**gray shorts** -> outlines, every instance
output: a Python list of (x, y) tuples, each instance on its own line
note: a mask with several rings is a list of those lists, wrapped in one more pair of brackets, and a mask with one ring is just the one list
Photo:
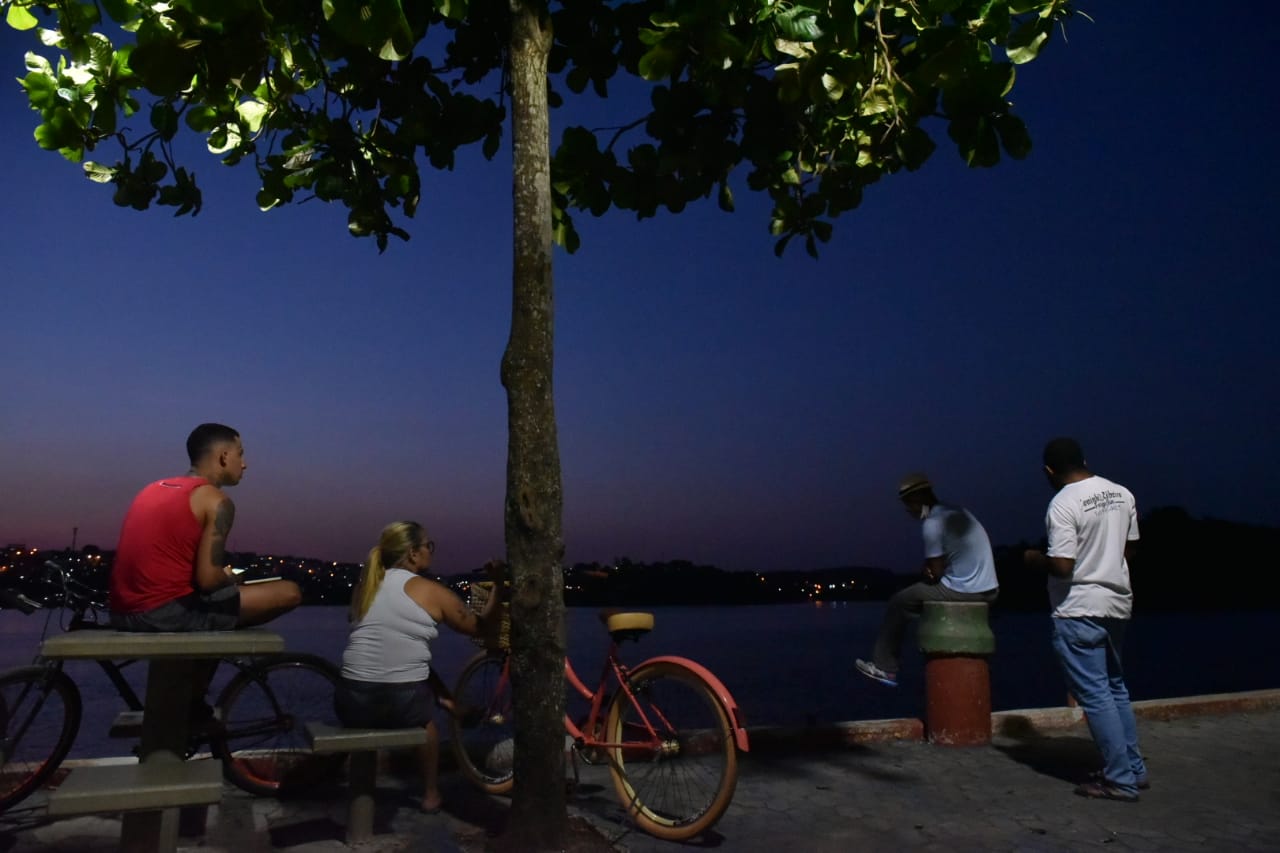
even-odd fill
[(196, 592), (165, 603), (149, 611), (132, 614), (111, 613), (111, 625), (118, 630), (140, 632), (182, 632), (232, 630), (237, 627), (240, 609), (240, 593), (237, 585), (231, 584), (206, 593)]

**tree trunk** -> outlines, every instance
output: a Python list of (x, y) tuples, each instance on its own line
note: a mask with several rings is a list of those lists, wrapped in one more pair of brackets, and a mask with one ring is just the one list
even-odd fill
[(506, 841), (513, 850), (560, 850), (567, 826), (564, 749), (564, 665), (565, 653), (562, 563), (562, 489), (552, 382), (554, 325), (549, 109), (547, 99), (547, 59), (551, 44), (551, 24), (544, 5), (534, 0), (511, 0), (512, 22), (509, 56), (513, 120), (514, 272), (511, 334), (502, 364), (502, 380), (508, 395), (509, 437), (505, 526), (508, 560), (512, 568), (511, 629), (515, 743), (513, 801)]

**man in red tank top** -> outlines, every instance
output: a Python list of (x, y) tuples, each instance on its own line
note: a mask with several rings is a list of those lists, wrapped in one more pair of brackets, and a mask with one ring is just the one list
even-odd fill
[(296, 607), (301, 601), (300, 589), (294, 582), (285, 580), (250, 586), (237, 586), (226, 562), (226, 540), (234, 520), (235, 506), (221, 489), (238, 484), (247, 468), (240, 436), (233, 428), (209, 422), (196, 427), (187, 439), (187, 449), (192, 467), (185, 476), (163, 479), (146, 486), (134, 500), (125, 517), (110, 577), (110, 603), (112, 626), (124, 631), (178, 631), (223, 630), (262, 624)]

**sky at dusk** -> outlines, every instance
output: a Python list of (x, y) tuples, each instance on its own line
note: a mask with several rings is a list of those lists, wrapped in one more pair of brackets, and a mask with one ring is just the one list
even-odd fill
[[(1272, 66), (1280, 44), (1277, 16), (1234, 6), (1235, 21), (1177, 4), (1083, 3), (1095, 23), (1080, 19), (1019, 75), (1013, 96), (1035, 142), (1029, 159), (969, 171), (946, 138), (921, 172), (886, 177), (843, 219), (817, 262), (795, 245), (781, 261), (773, 255), (765, 200), (739, 184), (737, 213), (723, 214), (712, 201), (638, 223), (630, 213), (576, 217), (583, 249), (556, 255), (556, 397), (563, 472), (566, 561), (687, 559), (733, 570), (805, 569), (855, 564), (909, 571), (920, 564), (919, 529), (894, 498), (902, 473), (925, 470), (942, 498), (971, 508), (997, 544), (1039, 538), (1049, 491), (1038, 465), (1046, 438), (1076, 435), (1094, 469), (1131, 487), (1142, 510), (1178, 504), (1197, 516), (1280, 525), (1276, 496), (1278, 214), (1277, 124)], [(31, 139), (37, 121), (17, 83), (29, 37), (0, 26), (0, 182), (5, 212), (0, 238), (0, 541), (61, 548), (72, 541), (112, 549), (127, 503), (145, 482), (186, 471), (185, 436), (200, 421), (223, 421), (242, 432), (250, 470), (236, 489), (231, 549), (360, 561), (387, 521), (421, 519), (437, 542), (436, 570), (461, 572), (502, 554), (507, 402), (497, 374), (511, 316), (510, 150), (489, 162), (467, 150), (452, 173), (424, 172), (424, 197), (408, 243), (393, 242), (385, 254), (346, 233), (346, 210), (317, 201), (260, 214), (250, 165), (229, 169), (199, 150), (187, 158), (204, 187), (205, 209), (195, 218), (117, 208), (106, 189)]]

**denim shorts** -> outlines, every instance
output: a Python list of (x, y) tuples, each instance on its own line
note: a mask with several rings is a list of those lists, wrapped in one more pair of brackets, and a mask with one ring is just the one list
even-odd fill
[(240, 592), (236, 585), (230, 584), (207, 593), (195, 592), (167, 602), (147, 612), (127, 614), (111, 613), (111, 626), (119, 630), (141, 632), (179, 632), (233, 630), (238, 626), (240, 607)]
[(425, 725), (432, 720), (433, 692), (426, 681), (398, 683), (385, 683), (357, 681), (343, 677), (335, 694), (334, 705), (338, 718), (344, 726), (351, 728), (405, 728)]

